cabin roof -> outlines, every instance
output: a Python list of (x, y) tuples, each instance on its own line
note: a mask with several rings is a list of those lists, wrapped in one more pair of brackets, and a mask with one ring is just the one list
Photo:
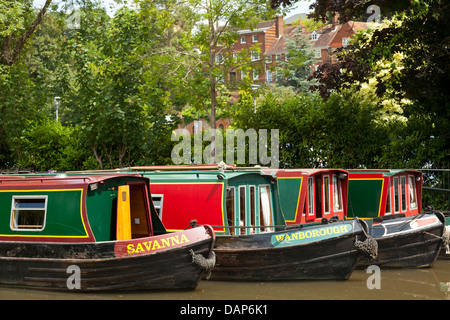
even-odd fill
[(324, 168), (317, 168), (313, 169), (307, 168), (303, 168), (305, 169), (267, 169), (263, 170), (265, 173), (273, 175), (278, 177), (295, 176), (305, 176), (313, 175), (317, 173), (325, 173), (333, 171), (338, 172), (344, 173), (348, 173), (347, 171), (342, 169)]
[(128, 177), (132, 177), (143, 178), (137, 174), (120, 174), (114, 175), (110, 174), (94, 175), (73, 175), (59, 174), (57, 175), (28, 175), (6, 176), (0, 176), (0, 185), (41, 185), (82, 184), (90, 184), (107, 180), (118, 178)]
[(381, 173), (385, 176), (393, 176), (398, 174), (407, 172), (414, 173), (421, 173), (420, 171), (412, 169), (349, 169), (348, 172), (352, 174), (356, 174), (360, 173), (362, 174), (375, 173)]
[(255, 174), (260, 176), (271, 177), (271, 175), (263, 172), (259, 170), (227, 170), (223, 171), (215, 170), (191, 170), (187, 171), (168, 171), (158, 172), (152, 171), (144, 172), (140, 172), (141, 175), (150, 177), (150, 181), (155, 181), (159, 176), (161, 179), (168, 180), (174, 179), (179, 180), (198, 180), (209, 181), (213, 180), (215, 181), (223, 179), (229, 180), (235, 178), (242, 176)]

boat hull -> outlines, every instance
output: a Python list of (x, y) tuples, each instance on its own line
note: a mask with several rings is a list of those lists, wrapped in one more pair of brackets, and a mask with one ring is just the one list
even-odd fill
[[(359, 253), (354, 244), (357, 238), (364, 239), (363, 231), (358, 221), (347, 222), (329, 224), (312, 227), (306, 227), (289, 231), (264, 233), (252, 235), (238, 236), (217, 236), (215, 249), (216, 257), (216, 264), (211, 276), (212, 280), (260, 281), (287, 280), (345, 280), (349, 278), (355, 267)], [(337, 236), (307, 243), (300, 242), (301, 234), (306, 235), (303, 239), (307, 238), (308, 232), (312, 235), (315, 229), (318, 235), (325, 233), (329, 230), (337, 230), (344, 226), (353, 230)], [(288, 242), (285, 235), (289, 235)]]
[[(192, 250), (208, 259), (213, 245), (214, 235), (205, 235), (213, 230), (201, 227), (183, 232), (188, 240), (181, 245), (175, 243), (171, 248), (153, 248), (148, 244), (157, 242), (159, 247), (163, 244), (162, 240), (176, 234), (137, 239), (128, 241), (117, 241), (101, 243), (68, 244), (54, 243), (30, 243), (4, 242), (0, 244), (0, 285), (18, 286), (39, 289), (84, 291), (149, 290), (191, 290), (196, 288), (204, 270), (193, 262)], [(151, 249), (148, 251), (145, 244)], [(199, 234), (204, 232), (205, 236)], [(77, 276), (79, 281), (77, 286)]]
[(357, 267), (360, 268), (365, 268), (370, 265), (376, 265), (386, 268), (421, 268), (432, 267), (438, 256), (442, 245), (442, 238), (445, 226), (442, 214), (421, 214), (410, 217), (403, 217), (397, 218), (388, 216), (370, 221), (366, 221), (369, 226), (369, 234), (378, 242), (378, 255), (376, 259), (370, 261), (364, 257), (359, 257)]

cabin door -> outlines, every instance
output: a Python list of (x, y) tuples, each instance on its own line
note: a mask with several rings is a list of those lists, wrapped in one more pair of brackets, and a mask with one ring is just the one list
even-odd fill
[(119, 187), (117, 206), (117, 217), (116, 236), (117, 240), (126, 240), (147, 237), (151, 235), (149, 224), (149, 203), (146, 194), (146, 187), (145, 183), (137, 182), (122, 186)]

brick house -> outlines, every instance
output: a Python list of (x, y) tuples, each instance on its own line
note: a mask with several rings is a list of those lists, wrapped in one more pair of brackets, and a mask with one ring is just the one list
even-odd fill
[[(294, 25), (285, 23), (282, 17), (278, 16), (275, 20), (260, 22), (254, 30), (239, 30), (239, 40), (230, 48), (233, 52), (238, 53), (244, 49), (250, 50), (253, 45), (258, 44), (260, 52), (251, 53), (251, 60), (254, 65), (252, 74), (248, 75), (238, 70), (232, 70), (228, 75), (228, 80), (232, 81), (241, 79), (246, 76), (252, 77), (253, 83), (258, 85), (264, 82), (273, 83), (276, 81), (276, 69), (277, 61), (284, 60), (288, 52), (286, 40), (287, 37), (292, 37), (300, 26), (303, 30), (303, 35), (308, 38), (314, 51), (317, 62), (312, 67), (312, 71), (316, 70), (319, 65), (328, 62), (334, 62), (336, 58), (334, 54), (337, 48), (348, 46), (349, 41), (358, 30), (363, 29), (367, 29), (368, 23), (350, 21), (343, 24), (338, 24), (335, 18), (333, 22), (318, 30), (310, 31), (306, 31), (300, 20), (300, 24)], [(215, 51), (220, 53), (220, 47)], [(286, 21), (293, 21), (289, 17)]]

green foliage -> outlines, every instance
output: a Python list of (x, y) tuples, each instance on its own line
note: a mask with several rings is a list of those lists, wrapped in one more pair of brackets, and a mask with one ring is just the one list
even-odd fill
[(282, 85), (287, 86), (291, 86), (299, 92), (306, 92), (313, 83), (308, 79), (311, 73), (311, 67), (316, 61), (310, 43), (307, 38), (303, 35), (301, 27), (298, 27), (294, 36), (286, 39), (288, 52), (286, 60), (279, 62), (280, 70), (279, 70), (283, 76), (278, 78), (277, 82)]
[(57, 170), (58, 171), (77, 170), (85, 169), (84, 162), (89, 158), (88, 153), (81, 141), (78, 128), (69, 126), (62, 126), (61, 123), (52, 120), (31, 123), (21, 138), (19, 143), (22, 150), (26, 150), (23, 156), (17, 163), (20, 168), (28, 168), (37, 171)]
[(252, 102), (248, 99), (246, 105), (242, 103), (238, 106), (233, 126), (245, 129), (251, 128), (260, 129), (264, 128), (279, 129), (280, 135), (280, 167), (300, 168), (305, 167), (338, 167), (349, 168), (358, 166), (376, 167), (378, 157), (383, 149), (383, 144), (387, 137), (389, 129), (383, 126), (378, 125), (376, 112), (379, 107), (372, 102), (363, 100), (351, 92), (346, 92), (342, 95), (334, 94), (326, 102), (316, 95), (297, 95), (284, 89), (266, 92), (263, 99), (259, 101), (256, 113), (250, 105)]

